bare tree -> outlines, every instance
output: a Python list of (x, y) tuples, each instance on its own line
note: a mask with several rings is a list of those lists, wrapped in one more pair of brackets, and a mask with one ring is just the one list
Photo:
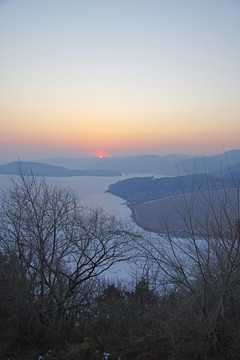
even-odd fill
[(27, 279), (31, 284), (32, 297), (34, 301), (35, 320), (43, 327), (51, 329), (61, 328), (64, 318), (68, 316), (74, 306), (79, 306), (79, 293), (85, 284), (102, 274), (117, 262), (124, 261), (131, 257), (130, 251), (132, 234), (130, 229), (115, 218), (105, 215), (101, 209), (92, 209), (88, 210), (81, 207), (76, 197), (71, 191), (54, 186), (50, 186), (45, 179), (32, 176), (26, 176), (22, 173), (17, 181), (12, 180), (12, 187), (1, 198), (0, 233), (1, 249), (4, 254), (17, 259), (18, 265), (18, 278)]
[[(239, 329), (239, 315), (240, 285), (239, 281), (240, 263), (240, 234), (239, 230), (240, 214), (240, 186), (236, 181), (236, 187), (230, 190), (223, 186), (222, 190), (212, 187), (207, 191), (203, 191), (199, 188), (197, 193), (189, 194), (182, 194), (178, 199), (178, 206), (175, 210), (176, 214), (180, 217), (184, 226), (184, 237), (176, 231), (172, 232), (167, 220), (165, 227), (160, 235), (145, 237), (139, 243), (144, 259), (147, 258), (152, 267), (152, 273), (158, 281), (159, 289), (164, 289), (165, 294), (173, 294), (176, 301), (174, 307), (170, 306), (166, 311), (168, 315), (165, 325), (174, 350), (174, 358), (187, 358), (193, 356), (208, 359), (212, 358), (223, 359), (234, 358), (234, 351), (238, 353), (240, 336)], [(166, 301), (164, 306), (169, 306), (170, 302)]]

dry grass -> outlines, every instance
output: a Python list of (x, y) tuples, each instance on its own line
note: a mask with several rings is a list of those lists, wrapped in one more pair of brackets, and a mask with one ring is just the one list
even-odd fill
[(134, 220), (139, 226), (148, 231), (159, 233), (163, 233), (168, 229), (173, 232), (184, 234), (189, 226), (191, 221), (194, 228), (212, 227), (216, 226), (216, 221), (220, 221), (222, 225), (227, 225), (228, 217), (234, 222), (239, 216), (238, 212), (239, 206), (239, 193), (238, 189), (231, 189), (227, 190), (222, 190), (214, 192), (202, 192), (173, 196), (158, 200), (146, 202), (141, 204), (131, 205), (132, 215)]

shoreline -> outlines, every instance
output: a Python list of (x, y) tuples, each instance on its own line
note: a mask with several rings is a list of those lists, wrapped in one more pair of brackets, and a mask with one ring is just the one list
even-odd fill
[(154, 232), (153, 230), (146, 226), (144, 226), (144, 225), (141, 221), (140, 222), (138, 218), (136, 209), (133, 208), (133, 205), (129, 204), (129, 206), (127, 203), (127, 207), (131, 210), (131, 218), (135, 224), (141, 228), (143, 230), (149, 232)]

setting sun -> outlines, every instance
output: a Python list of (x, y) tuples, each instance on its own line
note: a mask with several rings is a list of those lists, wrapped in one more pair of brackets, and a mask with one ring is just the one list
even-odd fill
[(99, 151), (96, 153), (96, 157), (99, 158), (105, 158), (106, 157), (106, 153), (102, 151)]

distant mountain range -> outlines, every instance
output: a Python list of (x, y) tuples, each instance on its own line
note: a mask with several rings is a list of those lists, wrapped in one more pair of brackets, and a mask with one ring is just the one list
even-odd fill
[(179, 176), (206, 173), (215, 173), (223, 174), (233, 170), (235, 166), (235, 172), (239, 168), (240, 160), (240, 149), (230, 151), (212, 156), (193, 156), (182, 154), (171, 154), (163, 156), (153, 155), (145, 155), (114, 158), (109, 157), (103, 158), (78, 158), (74, 159), (70, 158), (62, 158), (48, 159), (31, 162), (26, 162), (20, 161), (0, 166), (0, 174), (17, 174), (19, 169), (19, 163), (23, 167), (25, 172), (43, 176), (114, 176), (119, 176), (123, 173), (128, 174), (134, 173), (137, 174), (159, 174), (169, 176)]
[[(240, 150), (232, 150), (225, 153), (218, 154), (213, 156), (200, 156), (188, 159), (183, 160), (177, 163), (178, 170), (177, 175), (185, 175), (197, 173), (212, 173), (221, 175), (229, 172), (231, 167), (231, 172), (235, 167), (235, 170), (239, 169), (240, 161)], [(173, 175), (177, 173), (173, 171)]]
[(191, 158), (191, 156), (186, 155), (172, 154), (163, 156), (151, 155), (146, 155), (123, 157), (116, 157), (94, 158), (96, 157), (88, 158), (65, 158), (45, 159), (41, 160), (42, 162), (54, 165), (63, 166), (69, 168), (79, 168), (87, 170), (96, 169), (110, 169), (118, 171), (122, 173), (157, 173), (168, 174), (168, 168), (176, 168), (175, 164), (180, 161)]
[(96, 169), (88, 170), (83, 170), (73, 169), (73, 170), (58, 166), (35, 162), (26, 162), (18, 161), (2, 165), (0, 165), (0, 174), (17, 175), (21, 172), (25, 175), (29, 175), (49, 177), (61, 177), (84, 176), (121, 176), (121, 172), (114, 170), (99, 169), (95, 170)]
[(90, 170), (97, 169), (109, 169), (121, 172), (122, 173), (151, 173), (176, 176), (177, 175), (186, 175), (196, 173), (209, 173), (225, 171), (229, 167), (240, 163), (240, 149), (212, 156), (194, 156), (178, 154), (171, 154), (163, 156), (151, 155), (134, 156), (118, 158), (83, 158), (69, 159), (65, 158), (49, 159), (41, 160), (45, 163), (54, 165), (63, 166), (67, 168)]

